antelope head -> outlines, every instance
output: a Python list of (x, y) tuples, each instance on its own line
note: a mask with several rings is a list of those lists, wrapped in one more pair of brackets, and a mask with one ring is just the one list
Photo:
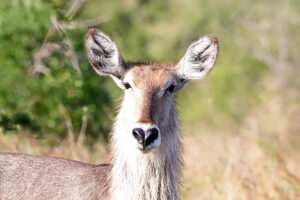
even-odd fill
[(205, 36), (190, 45), (182, 59), (176, 65), (163, 63), (128, 63), (124, 61), (115, 43), (104, 33), (96, 29), (91, 29), (87, 34), (85, 41), (85, 45), (88, 58), (95, 71), (101, 75), (107, 75), (111, 77), (121, 89), (125, 91), (123, 103), (116, 123), (122, 123), (119, 128), (122, 132), (118, 137), (124, 148), (137, 149), (145, 153), (157, 149), (162, 148), (173, 140), (172, 130), (178, 128), (174, 96), (189, 80), (196, 79), (202, 79), (208, 75), (212, 69), (216, 61), (218, 53), (218, 42), (216, 37), (212, 35)]

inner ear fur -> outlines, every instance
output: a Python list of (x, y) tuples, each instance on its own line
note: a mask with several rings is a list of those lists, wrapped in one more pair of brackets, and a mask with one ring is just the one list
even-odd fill
[(211, 34), (205, 36), (194, 42), (190, 45), (185, 54), (176, 67), (176, 72), (179, 79), (182, 84), (186, 83), (188, 80), (197, 79), (203, 79), (209, 74), (216, 62), (219, 50), (219, 46), (217, 38)]
[(122, 80), (126, 69), (126, 64), (120, 53), (116, 44), (112, 41), (108, 35), (97, 29), (93, 28), (88, 31), (85, 38), (85, 47), (87, 56), (90, 63), (96, 72), (101, 75), (109, 75), (121, 80)]

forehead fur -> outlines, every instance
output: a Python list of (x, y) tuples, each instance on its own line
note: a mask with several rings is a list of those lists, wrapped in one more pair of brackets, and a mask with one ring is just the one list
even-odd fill
[(163, 89), (168, 82), (171, 77), (173, 76), (174, 66), (173, 64), (163, 63), (155, 63), (147, 64), (144, 63), (140, 64), (132, 64), (131, 68), (126, 72), (131, 74), (133, 84), (138, 88), (146, 88), (154, 90), (159, 90)]

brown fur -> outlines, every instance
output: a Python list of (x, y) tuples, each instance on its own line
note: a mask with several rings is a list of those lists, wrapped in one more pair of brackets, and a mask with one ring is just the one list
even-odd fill
[(13, 153), (0, 153), (0, 200), (21, 200), (34, 199), (38, 200), (49, 199), (57, 200), (68, 199), (80, 199), (84, 200), (103, 199), (108, 195), (108, 186), (107, 174), (109, 173), (111, 166), (106, 164), (102, 165), (93, 165), (75, 161), (59, 158), (29, 155)]
[[(125, 63), (119, 52), (115, 43), (105, 33), (92, 28), (87, 34), (85, 43), (87, 55), (91, 64), (98, 74), (111, 76), (120, 88), (125, 90), (124, 98), (113, 129), (110, 142), (111, 152), (111, 164), (97, 165), (92, 165), (80, 162), (58, 158), (7, 153), (0, 153), (0, 200), (21, 200), (25, 199), (40, 200), (46, 199), (83, 200), (180, 200), (180, 186), (182, 174), (182, 145), (179, 125), (177, 115), (174, 92), (182, 88), (187, 81), (193, 79), (201, 79), (207, 76), (215, 63), (218, 52), (218, 42), (215, 36), (211, 35), (201, 38), (189, 47), (184, 57), (176, 66), (168, 63), (157, 63), (133, 62)], [(150, 144), (149, 149), (142, 149), (138, 148), (137, 140), (133, 137), (133, 129), (139, 126), (149, 127), (157, 129), (157, 137)], [(166, 88), (173, 85), (174, 91)], [(130, 89), (128, 83), (132, 84)]]
[(155, 104), (155, 98), (154, 94), (158, 91), (163, 89), (169, 80), (170, 76), (172, 72), (172, 68), (167, 68), (162, 64), (154, 63), (156, 64), (148, 65), (143, 65), (135, 66), (130, 69), (130, 73), (132, 74), (133, 80), (135, 87), (143, 89), (143, 100), (139, 110), (141, 111), (141, 115), (137, 122), (140, 123), (144, 123), (155, 124), (153, 121), (153, 110), (151, 114), (151, 106), (153, 107)]
[[(156, 63), (148, 64), (144, 64), (135, 65), (130, 68), (125, 76), (131, 76), (135, 88), (141, 92), (140, 97), (133, 97), (137, 94), (133, 91), (126, 92), (124, 97), (123, 104), (118, 115), (112, 137), (112, 141), (113, 165), (111, 173), (112, 181), (110, 192), (115, 199), (121, 199), (125, 197), (129, 199), (154, 200), (160, 199), (163, 200), (172, 199), (176, 200), (180, 198), (181, 167), (182, 163), (181, 152), (182, 146), (174, 98), (173, 94), (165, 93), (161, 97), (157, 97), (157, 93), (165, 89), (167, 83), (174, 75), (174, 65), (167, 65)], [(128, 138), (132, 138), (130, 125), (135, 123), (152, 124), (156, 124), (159, 128), (161, 133), (162, 141), (161, 145), (148, 153), (137, 152), (129, 150), (124, 150), (124, 144), (126, 147), (127, 141), (122, 141), (122, 137)], [(139, 98), (135, 101), (131, 102), (131, 98)]]
[[(114, 193), (114, 187), (111, 182), (115, 177), (119, 180), (125, 174), (124, 171), (131, 171), (130, 166), (124, 159), (120, 161), (117, 148), (117, 138), (115, 137), (118, 127), (112, 133), (112, 161), (110, 165), (92, 165), (80, 162), (59, 158), (8, 153), (0, 153), (0, 199), (10, 200), (27, 199), (87, 199), (91, 200), (95, 199), (111, 199), (110, 193)], [(172, 74), (172, 67), (156, 63), (152, 65), (137, 65), (131, 68), (127, 73), (132, 73), (135, 86), (142, 89), (143, 93), (143, 98), (137, 101), (139, 114), (136, 121), (142, 123), (159, 124), (163, 138), (162, 145), (152, 154), (147, 156), (151, 159), (143, 164), (148, 172), (141, 171), (140, 177), (136, 177), (141, 184), (145, 182), (144, 188), (140, 194), (138, 199), (179, 199), (179, 186), (181, 174), (181, 158), (180, 153), (181, 145), (179, 133), (179, 128), (177, 120), (174, 100), (170, 101), (170, 110), (167, 114), (167, 117), (160, 118), (163, 104), (153, 95), (158, 91), (164, 88)], [(127, 121), (120, 118), (124, 113), (120, 112), (117, 118), (121, 119), (116, 122), (117, 126), (126, 126)], [(112, 165), (119, 173), (115, 174), (111, 170)], [(158, 183), (154, 185), (148, 185), (153, 178), (152, 184)], [(125, 183), (118, 183), (123, 188)], [(127, 107), (123, 104), (121, 110)], [(149, 192), (151, 189), (154, 193)]]

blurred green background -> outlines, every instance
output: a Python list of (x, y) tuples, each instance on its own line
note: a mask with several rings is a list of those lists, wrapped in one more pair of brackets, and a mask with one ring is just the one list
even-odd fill
[(97, 76), (89, 65), (84, 50), (84, 35), (90, 27), (96, 27), (107, 33), (118, 45), (125, 60), (165, 61), (178, 62), (191, 42), (208, 33), (213, 33), (218, 37), (220, 45), (220, 53), (215, 69), (207, 80), (190, 82), (186, 89), (177, 95), (183, 124), (191, 128), (204, 127), (212, 127), (216, 130), (240, 126), (253, 107), (259, 104), (272, 91), (287, 99), (289, 94), (295, 94), (293, 103), (299, 107), (299, 74), (300, 29), (299, 23), (300, 1), (296, 0), (283, 1), (235, 0), (218, 1), (174, 0), (125, 0), (119, 1), (91, 0), (1, 0), (0, 5), (0, 126), (4, 133), (18, 133), (24, 129), (41, 138), (48, 134), (60, 138), (64, 138), (69, 124), (76, 134), (82, 127), (82, 116), (88, 116), (86, 133), (91, 143), (100, 137), (105, 139), (112, 125), (112, 121), (121, 92), (110, 79)]
[(184, 89), (177, 94), (177, 99), (184, 136), (183, 140), (185, 149), (184, 160), (183, 199), (196, 200), (202, 199), (251, 200), (281, 200), (286, 199), (293, 200), (300, 199), (300, 97), (300, 0), (292, 0), (130, 0), (0, 0), (0, 151), (17, 152), (62, 157), (93, 163), (101, 163), (107, 161), (108, 155), (107, 139), (121, 98), (122, 92), (110, 78), (98, 76), (89, 65), (84, 48), (84, 37), (89, 28), (96, 27), (108, 34), (117, 44), (124, 58), (133, 61), (159, 61), (178, 62), (191, 42), (206, 34), (213, 33), (219, 38), (220, 52), (213, 72), (205, 80), (189, 82)]

